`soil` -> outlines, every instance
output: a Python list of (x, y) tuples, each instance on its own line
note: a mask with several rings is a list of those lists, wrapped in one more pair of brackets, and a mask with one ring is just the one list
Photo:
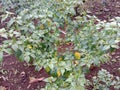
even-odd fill
[(95, 15), (97, 17), (101, 20), (105, 20), (108, 21), (113, 18), (119, 16), (120, 16), (120, 0), (88, 0), (88, 2), (85, 2), (85, 4), (87, 8), (88, 11), (89, 9), (90, 13), (88, 14), (92, 15)]
[[(38, 71), (35, 70), (35, 67), (25, 62), (21, 62), (13, 55), (9, 55), (11, 56), (5, 56), (3, 61), (2, 62), (0, 66), (0, 90), (39, 90), (38, 88), (44, 87), (47, 84), (43, 81), (39, 81), (31, 83), (30, 84), (31, 79), (39, 78), (39, 79), (43, 77), (47, 78), (49, 76), (45, 70), (43, 68)], [(90, 7), (87, 9), (91, 11), (90, 15), (94, 15), (98, 17), (101, 20), (106, 20), (108, 21), (112, 18), (117, 17), (115, 16), (120, 16), (120, 0), (105, 0), (107, 2), (102, 2), (103, 0), (89, 0), (92, 2), (87, 2), (87, 5), (88, 3)], [(94, 68), (90, 68), (90, 72), (87, 74), (86, 75), (86, 79), (87, 79), (91, 80), (93, 76), (96, 76), (99, 70), (103, 68), (104, 69), (108, 70), (111, 74), (115, 76), (119, 76), (120, 78), (120, 71), (119, 73), (118, 68), (120, 68), (120, 49), (118, 49), (114, 51), (116, 52), (111, 53), (111, 57), (112, 56), (110, 61), (106, 63), (100, 65), (100, 67), (96, 67), (96, 65)], [(64, 52), (64, 48), (68, 47), (69, 49), (72, 46), (70, 42), (69, 45), (63, 45), (57, 49), (59, 49), (59, 51)], [(0, 28), (5, 27), (7, 22), (7, 20), (3, 23), (0, 22)], [(5, 38), (0, 38), (0, 42), (1, 44), (4, 39)], [(92, 86), (87, 90), (93, 90)], [(113, 88), (109, 89), (112, 90), (116, 90)], [(119, 45), (120, 47), (120, 42)]]
[(46, 83), (43, 81), (36, 82), (34, 83), (30, 83), (30, 79), (33, 78), (39, 78), (46, 77), (44, 78), (48, 77), (48, 75), (43, 68), (39, 71), (36, 71), (34, 66), (31, 65), (26, 63), (27, 62), (20, 62), (15, 56), (12, 55), (4, 57), (4, 59), (1, 65), (0, 66), (0, 86), (2, 86), (6, 88), (8, 90), (40, 90), (37, 88), (41, 88), (44, 87)]

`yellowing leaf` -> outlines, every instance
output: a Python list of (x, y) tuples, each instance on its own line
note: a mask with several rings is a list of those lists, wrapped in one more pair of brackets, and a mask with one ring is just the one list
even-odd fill
[(80, 59), (81, 58), (81, 54), (79, 52), (75, 52), (74, 55), (75, 59)]
[(50, 72), (50, 67), (47, 67), (45, 68), (46, 72)]
[(62, 56), (61, 58), (60, 56), (59, 61), (63, 60)]
[(42, 30), (44, 29), (44, 25), (42, 23), (40, 26), (41, 31)]
[(58, 69), (57, 74), (57, 76), (60, 77), (61, 75), (61, 73)]
[(32, 49), (32, 45), (30, 45), (26, 46), (30, 49)]
[(50, 26), (51, 26), (51, 20), (47, 20), (47, 25)]

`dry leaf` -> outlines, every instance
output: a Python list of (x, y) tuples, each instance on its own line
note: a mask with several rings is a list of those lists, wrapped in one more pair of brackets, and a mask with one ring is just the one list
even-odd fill
[[(29, 77), (30, 81), (29, 80), (29, 85), (27, 86), (28, 90), (33, 82), (34, 83), (41, 81), (45, 79), (44, 77), (41, 78)], [(1, 90), (1, 89), (0, 88), (0, 90)]]
[(32, 83), (38, 82), (44, 80), (44, 77), (41, 78), (29, 77), (30, 81), (29, 80), (30, 85)]

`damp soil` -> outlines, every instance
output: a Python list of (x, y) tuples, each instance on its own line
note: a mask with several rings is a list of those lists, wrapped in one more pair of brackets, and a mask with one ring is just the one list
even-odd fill
[[(40, 81), (32, 83), (30, 83), (31, 78), (40, 78), (45, 77), (45, 78), (49, 77), (49, 76), (45, 70), (43, 68), (38, 71), (35, 70), (35, 66), (33, 66), (30, 64), (25, 62), (21, 62), (13, 55), (5, 55), (3, 59), (2, 63), (0, 63), (0, 90), (41, 90), (39, 89), (43, 87), (47, 84), (43, 81)], [(120, 0), (105, 0), (106, 2), (102, 2), (103, 0), (89, 0), (92, 2), (86, 2), (91, 6), (87, 9), (92, 12), (88, 14), (93, 15), (94, 15), (98, 17), (101, 20), (106, 20), (108, 21), (113, 18), (117, 16), (120, 16)], [(111, 53), (111, 60), (106, 63), (100, 65), (100, 67), (95, 66), (94, 68), (91, 68), (89, 73), (85, 75), (86, 79), (91, 80), (92, 80), (92, 77), (97, 75), (98, 71), (102, 69), (106, 69), (108, 71), (113, 75), (115, 76), (119, 76), (120, 78), (120, 72), (118, 70), (120, 67), (120, 49), (118, 49)], [(64, 52), (65, 48), (71, 48), (73, 46), (72, 43), (67, 44), (69, 45), (61, 45), (58, 49), (58, 51), (63, 52)], [(6, 26), (8, 19), (2, 23), (0, 21), (0, 28), (2, 28)], [(0, 45), (4, 39), (5, 40), (6, 39), (0, 37)], [(93, 90), (92, 86), (87, 90)], [(113, 88), (109, 90), (116, 90)], [(60, 35), (63, 36), (65, 35)], [(119, 45), (120, 47), (120, 42)]]

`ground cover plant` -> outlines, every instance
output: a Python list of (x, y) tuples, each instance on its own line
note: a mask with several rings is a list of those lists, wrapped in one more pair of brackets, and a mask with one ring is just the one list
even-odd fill
[(98, 90), (96, 89), (101, 90), (109, 90), (110, 87), (113, 86), (115, 90), (119, 90), (120, 86), (120, 78), (117, 76), (115, 76), (115, 77), (106, 70), (103, 69), (98, 72), (98, 76), (96, 77), (95, 75), (93, 78), (93, 83), (89, 82), (91, 83), (88, 82), (90, 81), (86, 82), (89, 84), (93, 84), (92, 86), (94, 86), (93, 89), (94, 90)]
[[(39, 70), (44, 67), (47, 72), (49, 73), (50, 77), (44, 80), (48, 82), (45, 88), (43, 89), (50, 90), (83, 90), (85, 89), (84, 84), (86, 83), (85, 74), (85, 73), (89, 72), (89, 68), (93, 65), (99, 65), (109, 60), (109, 52), (113, 52), (115, 48), (119, 48), (117, 44), (120, 40), (120, 30), (119, 32), (120, 24), (119, 17), (118, 17), (114, 19), (110, 21), (112, 22), (102, 22), (95, 18), (88, 15), (84, 12), (82, 16), (76, 16), (75, 5), (79, 3), (77, 2), (79, 1), (67, 0), (54, 0), (34, 1), (30, 0), (32, 1), (25, 1), (28, 2), (28, 6), (21, 9), (15, 12), (11, 12), (7, 11), (2, 15), (2, 23), (7, 17), (11, 17), (7, 24), (8, 25), (4, 28), (0, 29), (0, 33), (1, 37), (8, 39), (4, 41), (3, 41), (1, 45), (1, 59), (2, 61), (3, 52), (16, 55), (19, 59), (19, 60), (29, 62), (36, 66), (36, 70)], [(71, 42), (72, 46), (73, 47), (67, 48), (63, 48), (66, 49), (62, 51), (58, 51), (60, 46), (70, 44)], [(82, 5), (82, 1), (78, 4)], [(60, 35), (62, 35), (65, 37), (60, 37)], [(97, 22), (97, 24), (96, 25), (93, 23)]]

